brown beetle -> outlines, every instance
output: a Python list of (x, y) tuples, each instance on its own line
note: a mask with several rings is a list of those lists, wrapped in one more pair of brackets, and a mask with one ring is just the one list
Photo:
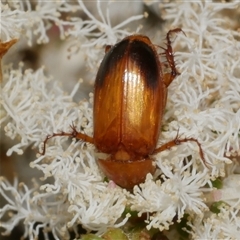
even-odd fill
[(154, 173), (155, 167), (152, 160), (149, 155), (155, 154), (176, 145), (182, 142), (193, 141), (197, 143), (199, 147), (202, 159), (204, 159), (201, 146), (197, 140), (193, 138), (178, 139), (178, 137), (158, 148), (156, 148), (167, 97), (167, 88), (174, 79), (178, 73), (175, 66), (170, 37), (172, 33), (183, 31), (179, 28), (168, 31), (166, 39), (167, 43), (166, 50), (163, 47), (167, 62), (171, 69), (171, 73), (163, 73), (161, 64), (156, 48), (151, 42), (148, 37), (140, 35), (133, 35), (125, 38), (114, 46), (106, 48), (106, 53), (97, 73), (95, 84), (94, 103), (94, 135), (91, 137), (77, 131), (73, 125), (71, 133), (56, 133), (46, 138), (44, 142), (43, 155), (45, 152), (45, 148), (47, 140), (56, 136), (70, 136), (94, 144), (99, 152), (105, 153), (110, 155), (106, 160), (98, 159), (99, 166), (107, 177), (120, 186), (129, 189), (145, 180), (147, 173)]

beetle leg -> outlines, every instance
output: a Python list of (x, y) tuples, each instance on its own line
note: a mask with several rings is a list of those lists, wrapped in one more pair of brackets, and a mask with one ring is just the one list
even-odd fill
[(185, 36), (185, 34), (182, 30), (181, 28), (178, 28), (168, 31), (166, 38), (167, 42), (166, 44), (166, 48), (161, 47), (164, 51), (164, 53), (166, 57), (168, 64), (169, 65), (171, 69), (171, 73), (166, 73), (164, 74), (164, 78), (163, 80), (167, 88), (178, 74), (179, 76), (180, 74), (177, 70), (175, 65), (174, 56), (171, 44), (172, 43), (170, 39), (170, 35), (173, 33), (183, 32)]
[(178, 132), (177, 135), (175, 139), (168, 142), (164, 144), (158, 148), (155, 149), (153, 153), (154, 154), (161, 152), (165, 150), (167, 150), (174, 146), (180, 145), (182, 143), (190, 141), (194, 142), (198, 145), (199, 149), (199, 153), (202, 160), (205, 166), (207, 166), (206, 164), (206, 160), (205, 160), (203, 151), (201, 145), (197, 139), (191, 137), (189, 138), (180, 139), (179, 136)]
[(61, 136), (66, 136), (74, 138), (81, 140), (84, 140), (82, 141), (94, 144), (94, 142), (93, 138), (87, 135), (77, 131), (75, 126), (73, 124), (71, 125), (70, 126), (72, 130), (73, 131), (69, 133), (61, 131), (63, 132), (59, 133), (53, 133), (52, 135), (48, 135), (45, 140), (44, 139), (42, 153), (38, 152), (42, 155), (44, 155), (46, 151), (46, 144), (48, 140), (54, 137)]

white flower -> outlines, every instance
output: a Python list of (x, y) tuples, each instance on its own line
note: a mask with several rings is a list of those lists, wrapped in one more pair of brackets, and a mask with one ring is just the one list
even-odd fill
[[(44, 69), (42, 68), (35, 72), (28, 70), (23, 73), (22, 67), (20, 65), (19, 69), (13, 70), (10, 68), (6, 68), (3, 73), (3, 78), (8, 79), (8, 81), (2, 89), (1, 99), (1, 103), (6, 113), (0, 121), (1, 125), (6, 121), (5, 134), (13, 139), (20, 136), (21, 137), (21, 141), (10, 149), (8, 150), (7, 155), (11, 155), (13, 151), (21, 154), (23, 153), (22, 148), (32, 144), (36, 147), (38, 147), (47, 133), (51, 133), (58, 130), (64, 128), (64, 126), (69, 128), (71, 122), (75, 122), (77, 117), (81, 118), (77, 113), (79, 110), (74, 102), (72, 102), (72, 98), (79, 87), (79, 83), (77, 83), (70, 96), (64, 96), (64, 92), (59, 87), (56, 82), (51, 82), (49, 77), (44, 76)], [(69, 122), (64, 121), (69, 117)]]
[[(69, 216), (65, 214), (67, 211), (66, 204), (64, 204), (65, 198), (62, 194), (57, 195), (53, 195), (48, 193), (41, 193), (35, 192), (39, 186), (35, 186), (33, 189), (29, 189), (24, 183), (20, 183), (15, 179), (13, 186), (5, 179), (1, 177), (0, 186), (0, 193), (7, 203), (1, 210), (0, 215), (1, 219), (6, 218), (4, 222), (1, 222), (1, 226), (5, 229), (4, 235), (10, 234), (14, 227), (22, 221), (24, 222), (24, 237), (30, 237), (31, 240), (36, 238), (39, 234), (41, 228), (47, 229), (50, 225), (53, 235), (57, 240), (58, 238), (62, 224), (63, 224), (70, 220)], [(68, 234), (67, 228), (62, 236), (69, 237), (69, 232)], [(8, 216), (4, 215), (7, 213), (12, 213)], [(39, 225), (36, 227), (36, 223)]]
[(131, 209), (139, 212), (138, 215), (140, 216), (145, 212), (150, 214), (146, 221), (148, 229), (155, 228), (159, 228), (161, 231), (165, 229), (169, 229), (169, 225), (173, 224), (172, 220), (176, 214), (177, 202), (174, 196), (165, 192), (161, 185), (162, 184), (160, 181), (154, 182), (151, 174), (148, 174), (145, 183), (144, 183), (134, 187), (133, 193), (130, 197), (130, 204), (132, 205)]
[(61, 13), (63, 7), (61, 2), (57, 1), (47, 1), (37, 0), (35, 3), (35, 8), (33, 8), (31, 1), (27, 0), (22, 1), (7, 1), (6, 5), (1, 3), (2, 10), (1, 19), (2, 36), (1, 37), (3, 41), (8, 41), (12, 38), (18, 38), (24, 33), (25, 37), (27, 37), (29, 45), (32, 45), (33, 39), (36, 35), (38, 43), (46, 43), (50, 40), (47, 35), (47, 30), (51, 27), (53, 23), (57, 25), (60, 31), (60, 35), (62, 38), (65, 36), (64, 31), (64, 27), (71, 24), (66, 21), (61, 20)]
[(184, 161), (177, 163), (173, 170), (164, 164), (159, 160), (158, 165), (164, 175), (164, 182), (162, 183), (162, 187), (164, 191), (170, 194), (176, 198), (177, 202), (177, 214), (180, 219), (183, 215), (185, 211), (190, 213), (193, 212), (199, 214), (208, 209), (202, 196), (202, 192), (205, 190), (204, 187), (208, 181), (207, 172), (206, 170), (202, 172), (198, 171), (197, 170), (196, 166), (192, 165), (191, 161), (185, 165)]
[(164, 229), (168, 229), (170, 224), (173, 224), (173, 219), (177, 214), (177, 218), (180, 220), (186, 212), (190, 214), (195, 213), (201, 216), (208, 208), (204, 202), (204, 200), (202, 192), (205, 190), (204, 187), (208, 181), (207, 177), (207, 171), (201, 172), (196, 172), (196, 167), (192, 166), (192, 162), (188, 163), (185, 167), (183, 162), (181, 162), (175, 167), (173, 172), (172, 168), (160, 162), (159, 160), (158, 165), (164, 174), (159, 177), (163, 179), (163, 182), (159, 181), (153, 181), (152, 176), (149, 174), (144, 184), (140, 184), (141, 187), (135, 186), (131, 201), (132, 209), (138, 211), (140, 216), (143, 212), (152, 213), (147, 221), (149, 230), (151, 227), (158, 228), (162, 231)]
[[(165, 121), (173, 119), (168, 126), (169, 131), (163, 132), (163, 137), (167, 137), (166, 141), (173, 138), (173, 130), (178, 131), (185, 137), (196, 137), (202, 145), (205, 156), (206, 162), (210, 163), (211, 175), (215, 177), (220, 176), (224, 176), (224, 167), (226, 163), (232, 163), (223, 154), (231, 148), (238, 152), (239, 147), (239, 133), (240, 129), (239, 116), (240, 99), (239, 92), (239, 58), (240, 44), (237, 40), (238, 32), (232, 32), (230, 25), (233, 19), (226, 16), (226, 20), (223, 24), (219, 10), (228, 8), (233, 9), (237, 7), (237, 2), (233, 2), (228, 4), (201, 2), (187, 2), (181, 3), (179, 2), (173, 3), (162, 4), (165, 11), (162, 12), (164, 18), (170, 19), (174, 19), (173, 25), (177, 23), (187, 35), (179, 34), (178, 40), (183, 39), (180, 43), (183, 50), (176, 52), (176, 62), (178, 62), (181, 70), (181, 74), (174, 82), (169, 89), (169, 95), (167, 107), (167, 112), (164, 116)], [(194, 146), (194, 143), (183, 144), (181, 153), (185, 153), (185, 157), (189, 156), (189, 150), (187, 146)]]
[[(84, 11), (88, 18), (88, 20), (84, 21), (82, 19), (75, 17), (71, 18), (72, 26), (66, 34), (74, 37), (74, 39), (71, 43), (70, 51), (74, 54), (76, 53), (76, 49), (83, 51), (88, 59), (87, 60), (88, 65), (92, 68), (96, 68), (99, 63), (99, 56), (103, 54), (102, 47), (103, 46), (114, 44), (119, 40), (131, 34), (129, 31), (124, 29), (124, 27), (135, 21), (139, 20), (144, 18), (144, 14), (137, 15), (133, 15), (129, 17), (115, 26), (112, 25), (110, 17), (110, 7), (115, 5), (110, 3), (110, 1), (106, 3), (106, 11), (102, 12), (101, 1), (96, 1), (96, 6), (97, 10), (94, 16), (89, 10), (88, 10), (82, 0), (78, 0), (79, 8)], [(92, 6), (92, 2), (88, 4)], [(138, 32), (139, 28), (135, 31)]]
[(125, 196), (123, 190), (117, 187), (113, 188), (106, 186), (101, 186), (101, 189), (96, 183), (96, 186), (92, 185), (87, 191), (83, 192), (78, 192), (78, 197), (74, 199), (74, 200), (69, 207), (68, 212), (72, 214), (73, 216), (72, 220), (68, 223), (68, 227), (72, 227), (74, 225), (78, 222), (82, 224), (82, 226), (88, 229), (96, 231), (100, 234), (105, 232), (109, 227), (119, 227), (124, 225), (127, 221), (129, 216), (127, 216), (122, 220), (117, 222), (117, 220), (121, 219), (121, 216), (126, 206), (127, 201)]
[(214, 213), (210, 213), (203, 218), (195, 217), (192, 223), (189, 222), (188, 224), (191, 228), (189, 232), (192, 236), (193, 239), (235, 239), (239, 239), (240, 229), (240, 212), (239, 205), (240, 201), (238, 200), (237, 204), (234, 205), (229, 207), (230, 206), (223, 205), (220, 209), (220, 213), (216, 214)]

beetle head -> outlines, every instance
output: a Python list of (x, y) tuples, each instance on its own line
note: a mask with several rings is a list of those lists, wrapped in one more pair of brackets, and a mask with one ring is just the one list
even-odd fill
[(149, 173), (153, 174), (155, 171), (155, 165), (154, 167), (153, 162), (149, 157), (139, 160), (133, 159), (135, 160), (130, 160), (126, 161), (122, 160), (118, 160), (111, 158), (114, 156), (110, 156), (107, 160), (98, 159), (99, 168), (100, 167), (103, 172), (109, 179), (113, 181), (118, 185), (122, 187), (127, 189), (131, 189), (136, 185), (142, 183), (145, 179), (147, 174)]

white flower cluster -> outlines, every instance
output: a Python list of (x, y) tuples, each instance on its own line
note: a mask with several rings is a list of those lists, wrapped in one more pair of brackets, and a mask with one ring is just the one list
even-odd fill
[[(135, 186), (132, 193), (120, 188), (112, 182), (106, 183), (96, 163), (97, 156), (94, 146), (80, 141), (67, 142), (67, 137), (56, 137), (49, 141), (44, 156), (38, 154), (36, 159), (31, 159), (30, 166), (41, 171), (43, 175), (32, 189), (25, 184), (15, 181), (11, 185), (4, 177), (0, 178), (0, 195), (7, 203), (0, 211), (1, 225), (5, 230), (4, 234), (8, 234), (22, 221), (24, 226), (24, 237), (36, 239), (41, 228), (46, 239), (48, 239), (47, 231), (51, 231), (55, 239), (69, 239), (69, 229), (77, 233), (77, 226), (81, 225), (88, 230), (93, 230), (100, 234), (110, 227), (121, 227), (127, 222), (129, 215), (122, 217), (125, 208), (130, 206), (131, 210), (137, 211), (139, 216), (147, 212), (147, 229), (156, 228), (167, 231), (177, 218), (179, 222), (186, 212), (189, 216), (190, 235), (195, 239), (211, 239), (215, 238), (236, 239), (240, 232), (239, 194), (231, 192), (239, 188), (240, 182), (239, 167), (240, 145), (240, 34), (237, 30), (237, 18), (229, 17), (228, 14), (235, 14), (239, 20), (240, 12), (236, 9), (239, 3), (234, 1), (228, 3), (194, 2), (181, 2), (161, 3), (159, 9), (155, 9), (166, 21), (165, 32), (176, 27), (181, 27), (185, 34), (178, 34), (173, 48), (177, 50), (175, 59), (181, 74), (169, 87), (167, 106), (160, 138), (161, 143), (174, 139), (179, 131), (182, 138), (192, 137), (198, 139), (203, 149), (206, 166), (200, 156), (198, 147), (195, 142), (188, 142), (155, 155), (157, 170), (154, 176), (148, 174), (145, 183)], [(0, 98), (1, 108), (0, 123), (7, 137), (18, 140), (17, 144), (9, 148), (7, 155), (15, 153), (24, 155), (26, 147), (30, 146), (41, 151), (43, 139), (52, 132), (71, 131), (70, 126), (73, 122), (76, 128), (91, 136), (93, 132), (92, 106), (93, 98), (91, 93), (89, 101), (83, 100), (78, 103), (74, 102), (73, 98), (81, 87), (80, 80), (70, 94), (64, 92), (54, 79), (46, 76), (43, 67), (36, 71), (28, 70), (24, 71), (21, 63), (18, 69), (3, 65), (3, 84)], [(143, 14), (133, 16), (115, 26), (111, 26), (108, 7), (106, 17), (102, 12), (101, 1), (96, 1), (96, 7), (100, 20), (93, 15), (82, 1), (37, 1), (34, 10), (29, 0), (15, 2), (11, 1), (2, 1), (1, 37), (4, 42), (23, 35), (32, 43), (34, 34), (38, 43), (44, 43), (48, 41), (47, 31), (52, 23), (58, 25), (61, 37), (68, 36), (80, 39), (81, 45), (74, 39), (72, 47), (84, 49), (89, 58), (94, 59), (90, 65), (95, 66), (102, 59), (98, 54), (99, 48), (94, 47), (113, 43), (130, 33), (123, 28), (133, 21), (143, 19)], [(213, 201), (225, 201), (226, 205), (220, 209), (220, 214), (211, 213), (208, 208)], [(219, 177), (224, 178), (222, 190), (213, 189), (211, 181)], [(86, 21), (76, 16), (72, 17), (74, 12), (83, 11), (86, 16)], [(48, 180), (48, 183), (40, 184), (40, 180)], [(63, 18), (63, 13), (71, 17)]]
[[(48, 43), (49, 39), (47, 32), (52, 26), (53, 24), (58, 27), (61, 40), (71, 36), (71, 45), (70, 50), (73, 54), (81, 48), (82, 51), (85, 47), (85, 54), (88, 59), (88, 63), (90, 67), (96, 67), (96, 63), (103, 46), (107, 44), (113, 44), (131, 33), (123, 28), (130, 24), (130, 23), (144, 18), (145, 14), (131, 16), (115, 26), (111, 26), (111, 21), (109, 15), (109, 7), (113, 5), (108, 3), (105, 17), (100, 6), (102, 1), (97, 1), (91, 4), (98, 10), (97, 15), (101, 17), (99, 18), (95, 16), (87, 9), (82, 0), (74, 1), (63, 0), (61, 1), (50, 1), (38, 0), (34, 2), (35, 7), (34, 8), (30, 0), (16, 1), (4, 0), (1, 4), (1, 41), (8, 41), (13, 38), (18, 38), (22, 37), (27, 39), (29, 46), (35, 41), (39, 44)], [(87, 15), (88, 20), (83, 21), (83, 19), (79, 17), (81, 10)], [(68, 14), (67, 18), (63, 17)]]
[(72, 93), (68, 96), (64, 96), (64, 91), (50, 78), (45, 77), (43, 67), (35, 72), (29, 69), (24, 72), (22, 70), (22, 65), (21, 63), (19, 69), (13, 70), (10, 66), (3, 68), (3, 78), (8, 80), (2, 89), (1, 98), (2, 109), (6, 112), (1, 114), (3, 115), (0, 121), (1, 124), (6, 123), (4, 128), (7, 136), (13, 139), (20, 135), (21, 141), (8, 150), (7, 155), (11, 155), (13, 151), (19, 154), (23, 153), (22, 148), (34, 143), (33, 147), (38, 147), (47, 132), (56, 131), (61, 128), (70, 127), (65, 122), (65, 117), (73, 115), (73, 123), (77, 118), (81, 119), (82, 117), (77, 115), (84, 113), (79, 113), (79, 109), (76, 103), (72, 103), (72, 98), (78, 88), (80, 83), (78, 83)]
[(240, 203), (239, 198), (234, 205), (229, 207), (230, 206), (223, 206), (220, 208), (220, 212), (219, 214), (215, 214), (210, 212), (206, 215), (203, 217), (199, 217), (194, 219), (192, 223), (189, 223), (189, 225), (192, 229), (193, 230), (188, 232), (191, 234), (193, 239), (239, 239), (240, 227)]
[[(168, 126), (172, 133), (172, 129), (178, 130), (187, 137), (192, 136), (202, 141), (206, 159), (211, 165), (213, 176), (224, 175), (224, 162), (229, 163), (228, 159), (224, 157), (224, 153), (232, 151), (239, 151), (240, 142), (239, 138), (240, 120), (240, 87), (239, 83), (240, 63), (239, 53), (240, 49), (240, 45), (238, 40), (239, 32), (228, 29), (235, 22), (231, 18), (225, 17), (224, 22), (218, 12), (227, 8), (232, 9), (237, 8), (237, 3), (220, 4), (220, 3), (199, 2), (197, 3), (171, 3), (163, 5), (163, 17), (173, 21), (172, 25), (180, 25), (186, 34), (186, 36), (182, 35), (181, 48), (176, 54), (176, 60), (179, 64), (181, 74), (173, 84), (172, 88), (169, 89), (169, 99), (165, 116), (166, 122), (170, 117), (175, 119)], [(170, 139), (174, 136), (168, 132), (162, 134)], [(186, 147), (185, 151), (189, 154), (189, 150)]]
[[(47, 43), (49, 39), (47, 35), (47, 31), (50, 27), (52, 22), (56, 24), (59, 28), (61, 37), (64, 38), (64, 26), (69, 24), (68, 23), (60, 19), (62, 8), (61, 10), (62, 2), (60, 1), (45, 1), (37, 0), (36, 3), (35, 10), (32, 5), (31, 1), (27, 0), (19, 1), (9, 1), (1, 1), (1, 37), (2, 41), (8, 41), (13, 38), (20, 38), (22, 34), (28, 39), (28, 43), (32, 45), (33, 37), (36, 36), (37, 38), (37, 43)], [(64, 8), (68, 8), (64, 4)]]

